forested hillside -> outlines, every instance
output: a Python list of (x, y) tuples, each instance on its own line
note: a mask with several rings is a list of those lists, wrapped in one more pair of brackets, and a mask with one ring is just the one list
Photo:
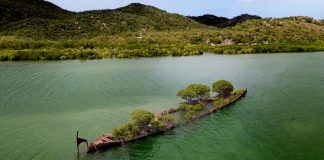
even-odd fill
[(0, 13), (1, 17), (0, 21), (0, 25), (4, 25), (11, 22), (22, 20), (30, 18), (52, 19), (55, 19), (64, 18), (72, 14), (72, 13), (63, 9), (62, 9), (54, 4), (51, 3), (43, 0), (0, 0)]
[(229, 27), (234, 26), (238, 24), (249, 20), (256, 19), (261, 19), (261, 17), (255, 15), (243, 14), (239, 16), (237, 16), (231, 19), (229, 19), (225, 17), (219, 17), (214, 15), (206, 14), (207, 15), (199, 16), (190, 16), (188, 17), (200, 23), (204, 24), (221, 28)]
[[(134, 3), (124, 7), (112, 10), (104, 10), (88, 11), (79, 13), (61, 12), (62, 10), (50, 5), (44, 8), (44, 13), (37, 9), (38, 5), (34, 8), (32, 7), (31, 12), (28, 17), (18, 17), (21, 20), (2, 26), (0, 32), (4, 35), (10, 35), (28, 37), (54, 39), (88, 37), (93, 37), (101, 35), (112, 35), (124, 32), (137, 32), (181, 30), (203, 27), (202, 25), (186, 17), (176, 14), (171, 14), (157, 8), (136, 3)], [(12, 21), (17, 18), (15, 10), (8, 12), (7, 17)], [(47, 12), (52, 14), (47, 14), (46, 8), (53, 8), (54, 12)], [(18, 15), (23, 15), (24, 10), (16, 9), (20, 11)]]
[(0, 30), (0, 60), (39, 60), (44, 59), (49, 60), (87, 58), (101, 58), (116, 57), (121, 58), (138, 57), (198, 55), (204, 52), (209, 52), (225, 54), (264, 53), (287, 52), (318, 51), (324, 50), (324, 20), (317, 20), (310, 17), (264, 18), (263, 19), (257, 16), (243, 15), (230, 19), (209, 15), (200, 17), (197, 21), (181, 15), (169, 13), (152, 6), (135, 3), (120, 8), (109, 10), (97, 10), (78, 13), (67, 11), (51, 3), (41, 0), (20, 0), (14, 1), (0, 0), (1, 21)]

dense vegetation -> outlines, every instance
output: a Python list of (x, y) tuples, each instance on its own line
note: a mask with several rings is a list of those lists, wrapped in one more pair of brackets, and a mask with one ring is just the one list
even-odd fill
[[(278, 19), (250, 19), (234, 26), (221, 29), (201, 24), (189, 18), (176, 14), (171, 14), (157, 8), (136, 3), (112, 10), (101, 10), (76, 13), (66, 11), (48, 2), (41, 0), (16, 1), (0, 0), (0, 10), (3, 14), (0, 27), (0, 60), (45, 60), (88, 59), (109, 58), (114, 57), (121, 58), (167, 56), (176, 56), (199, 55), (206, 51), (219, 54), (238, 54), (261, 53), (317, 51), (324, 51), (324, 22), (308, 17), (293, 17)], [(241, 21), (245, 18), (237, 18)]]
[(125, 125), (121, 126), (117, 128), (113, 129), (112, 136), (121, 141), (126, 141), (136, 137), (137, 136), (139, 136), (154, 132), (163, 129), (167, 124), (171, 123), (174, 123), (174, 116), (169, 114), (156, 117), (155, 117), (153, 113), (147, 111), (141, 110), (136, 110), (130, 114), (132, 118), (131, 121)]
[(188, 103), (192, 103), (200, 100), (205, 98), (209, 98), (210, 96), (210, 87), (202, 84), (191, 84), (186, 88), (178, 91), (177, 96), (181, 97), (183, 99)]
[(212, 91), (215, 92), (216, 92), (223, 97), (225, 97), (231, 93), (234, 89), (233, 85), (229, 82), (225, 80), (218, 80), (220, 81), (215, 81), (217, 82), (213, 83), (212, 87)]
[(50, 18), (45, 14), (41, 14), (37, 17), (29, 17), (16, 22), (10, 23), (0, 28), (1, 35), (9, 35), (27, 37), (31, 37), (34, 39), (49, 39), (54, 40), (96, 37), (105, 35), (106, 36), (114, 35), (126, 32), (137, 32), (138, 36), (142, 32), (183, 30), (194, 28), (198, 28), (203, 26), (193, 20), (177, 14), (171, 14), (157, 8), (136, 3), (134, 3), (124, 7), (111, 10), (100, 10), (88, 11), (79, 13), (69, 14), (71, 16), (62, 16), (59, 18)]
[[(160, 112), (156, 114), (146, 111), (140, 109), (136, 110), (131, 113), (131, 120), (126, 124), (119, 127), (113, 129), (112, 134), (112, 138), (119, 141), (127, 141), (135, 139), (142, 136), (149, 135), (156, 132), (160, 131), (164, 131), (171, 128), (175, 126), (177, 122), (176, 122), (174, 113), (180, 110), (184, 113), (184, 117), (186, 120), (191, 119), (209, 103), (212, 98), (210, 95), (211, 88), (203, 84), (190, 84), (184, 89), (178, 90), (177, 96), (181, 97), (185, 101), (180, 103), (178, 109), (172, 109), (168, 111)], [(213, 107), (217, 109), (219, 107), (226, 104), (244, 91), (240, 90), (233, 91), (234, 87), (229, 81), (221, 80), (217, 81), (213, 84), (213, 92), (217, 92), (218, 95), (212, 104)]]
[(234, 26), (240, 23), (244, 22), (248, 20), (255, 19), (261, 19), (261, 17), (255, 15), (243, 14), (239, 16), (237, 16), (231, 19), (229, 19), (225, 17), (219, 17), (214, 15), (206, 14), (207, 15), (199, 16), (190, 16), (188, 17), (194, 20), (203, 24), (209, 25), (211, 26), (215, 26), (221, 28), (229, 27)]
[(53, 19), (57, 19), (71, 15), (72, 13), (68, 11), (64, 10), (57, 6), (49, 2), (42, 0), (0, 0), (0, 16), (1, 14), (0, 24), (1, 26), (7, 24), (5, 23), (17, 21), (29, 18), (36, 18)]
[(213, 105), (212, 103), (213, 108), (218, 108), (224, 105), (229, 103), (229, 101), (233, 99), (238, 95), (239, 95), (243, 94), (244, 90), (242, 89), (238, 89), (232, 92), (228, 95), (225, 97), (220, 96), (216, 97), (216, 98), (213, 103)]
[[(182, 89), (177, 92), (177, 96), (182, 97), (180, 98), (184, 100), (184, 102), (180, 103), (179, 109), (180, 109), (184, 111), (191, 111), (186, 114), (190, 115), (195, 112), (201, 110), (207, 105), (206, 100), (210, 99), (210, 91), (211, 91), (210, 87), (203, 84), (190, 84), (184, 89)], [(214, 103), (214, 105), (220, 105), (226, 103), (227, 103), (226, 98), (233, 93), (234, 89), (234, 86), (229, 81), (223, 80), (219, 80), (212, 84), (212, 91), (218, 93), (217, 98)]]

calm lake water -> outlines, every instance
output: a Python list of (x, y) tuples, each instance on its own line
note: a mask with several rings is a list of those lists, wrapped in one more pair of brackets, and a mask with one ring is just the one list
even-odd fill
[(78, 129), (81, 136), (91, 141), (103, 134), (109, 132), (115, 127), (128, 121), (130, 111), (140, 108), (154, 112), (163, 110), (176, 106), (179, 101), (175, 94), (180, 89), (191, 83), (200, 83), (211, 84), (216, 80), (225, 79), (234, 83), (236, 87), (248, 87), (248, 93), (246, 97), (231, 107), (159, 136), (153, 137), (104, 152), (87, 155), (85, 144), (80, 146), (81, 154), (79, 159), (86, 160), (109, 159), (130, 159), (134, 160), (157, 159), (164, 159), (177, 160), (181, 159), (228, 160), (238, 159), (243, 160), (324, 160), (324, 53), (301, 53), (299, 54), (272, 54), (227, 56), (207, 54), (203, 56), (174, 58), (170, 57), (119, 60), (67, 61), (45, 62), (0, 62), (0, 159), (8, 160), (25, 159), (53, 160), (62, 159), (72, 160), (77, 159), (76, 153), (75, 134)]

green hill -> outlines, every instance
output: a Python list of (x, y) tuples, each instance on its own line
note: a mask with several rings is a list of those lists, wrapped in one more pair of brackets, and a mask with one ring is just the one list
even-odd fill
[(207, 15), (199, 16), (191, 16), (187, 17), (190, 18), (194, 20), (203, 24), (204, 24), (221, 28), (224, 28), (234, 26), (240, 23), (242, 23), (248, 20), (257, 19), (261, 19), (261, 17), (253, 15), (245, 14), (243, 14), (239, 16), (237, 16), (231, 19), (229, 19), (225, 17), (219, 17), (214, 15), (206, 14)]
[(7, 23), (21, 20), (31, 18), (55, 19), (65, 17), (71, 14), (71, 12), (64, 10), (57, 6), (49, 2), (42, 0), (0, 0), (0, 13), (1, 17), (0, 21), (0, 25), (3, 25)]
[(0, 11), (2, 16), (0, 28), (0, 60), (38, 60), (42, 59), (51, 60), (63, 59), (116, 57), (121, 58), (138, 57), (198, 55), (204, 52), (224, 54), (261, 53), (320, 51), (324, 50), (324, 21), (306, 17), (270, 18), (261, 19), (256, 16), (243, 15), (232, 19), (222, 18), (219, 22), (216, 17), (208, 16), (206, 22), (212, 19), (210, 25), (217, 23), (227, 24), (226, 28), (219, 28), (199, 23), (187, 17), (177, 14), (172, 14), (152, 6), (135, 3), (120, 8), (109, 10), (96, 10), (77, 13), (64, 10), (51, 3), (41, 0), (18, 0), (14, 1), (0, 0)]
[(233, 35), (237, 40), (236, 43), (247, 43), (252, 41), (257, 42), (267, 41), (271, 43), (278, 43), (276, 42), (285, 43), (305, 43), (324, 42), (324, 24), (321, 20), (316, 20), (310, 17), (304, 17), (300, 16), (298, 17), (291, 17), (279, 19), (270, 18), (266, 19), (258, 20), (251, 20), (231, 28), (231, 30), (236, 31)]
[[(94, 37), (100, 35), (111, 35), (126, 32), (137, 32), (181, 30), (202, 27), (202, 25), (186, 17), (176, 14), (171, 14), (157, 8), (136, 3), (134, 3), (124, 7), (112, 10), (105, 10), (89, 11), (78, 13), (60, 12), (60, 14), (56, 14), (53, 12), (57, 17), (44, 14), (37, 16), (32, 16), (29, 18), (24, 18), (19, 21), (11, 23), (0, 28), (0, 32), (4, 35), (27, 36), (27, 37), (55, 39), (81, 37)], [(7, 17), (16, 17), (15, 14), (10, 15)], [(62, 10), (55, 7), (56, 11), (64, 11)], [(39, 11), (36, 6), (32, 11), (36, 10)], [(49, 5), (47, 8), (52, 7), (55, 5)], [(63, 17), (58, 15), (63, 14)], [(13, 13), (12, 11), (7, 13)]]

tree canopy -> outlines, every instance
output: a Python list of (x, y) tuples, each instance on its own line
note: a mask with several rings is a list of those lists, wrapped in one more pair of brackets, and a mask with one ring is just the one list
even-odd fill
[(139, 127), (133, 122), (131, 122), (127, 124), (114, 129), (113, 129), (112, 133), (115, 137), (120, 138), (131, 138), (135, 136), (139, 131)]
[(154, 114), (150, 112), (142, 110), (138, 109), (140, 110), (136, 110), (131, 113), (131, 117), (134, 122), (141, 126), (148, 125), (154, 118)]
[(177, 95), (188, 102), (198, 101), (204, 98), (208, 98), (210, 95), (210, 91), (211, 91), (210, 87), (203, 84), (190, 84), (187, 88), (179, 90), (177, 94)]
[(154, 114), (150, 112), (142, 110), (136, 110), (132, 112), (131, 115), (132, 120), (127, 124), (114, 129), (113, 130), (112, 135), (118, 138), (124, 138), (128, 139), (133, 137), (142, 129), (146, 129), (149, 124), (154, 121)]
[(215, 92), (219, 93), (222, 96), (226, 96), (230, 94), (234, 89), (233, 85), (229, 81), (223, 80), (218, 80), (220, 81), (215, 81), (217, 82), (213, 83), (212, 87), (212, 91)]
[(114, 137), (119, 139), (123, 141), (124, 140), (130, 139), (136, 137), (134, 136), (139, 135), (145, 132), (150, 132), (155, 131), (164, 127), (167, 125), (175, 123), (175, 119), (174, 115), (169, 114), (160, 116), (155, 118), (154, 114), (150, 112), (144, 110), (138, 109), (140, 110), (136, 110), (131, 113), (131, 121), (125, 125), (113, 129), (112, 134)]

